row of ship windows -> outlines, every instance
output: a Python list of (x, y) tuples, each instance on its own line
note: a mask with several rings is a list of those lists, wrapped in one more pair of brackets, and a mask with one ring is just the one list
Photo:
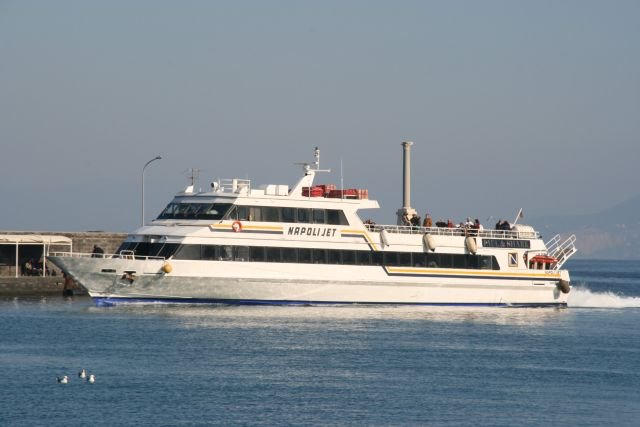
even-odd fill
[(169, 244), (125, 242), (120, 248), (118, 253), (123, 250), (132, 251), (139, 256), (154, 256), (184, 260), (205, 260), (300, 263), (348, 265), (368, 265), (471, 269), (500, 270), (499, 264), (494, 256), (464, 254), (393, 252), (389, 251), (379, 252), (348, 250), (246, 246), (181, 244)]
[(172, 202), (159, 214), (158, 219), (193, 219), (218, 220), (222, 219), (269, 222), (304, 223), (339, 225), (348, 225), (347, 219), (342, 210), (332, 209), (320, 209), (285, 207), (251, 206), (244, 206), (215, 203), (178, 203)]

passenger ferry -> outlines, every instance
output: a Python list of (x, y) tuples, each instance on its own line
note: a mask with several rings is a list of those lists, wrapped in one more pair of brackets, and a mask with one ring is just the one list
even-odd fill
[(403, 207), (397, 211), (397, 225), (378, 225), (362, 221), (359, 211), (380, 208), (364, 189), (339, 189), (332, 185), (314, 185), (315, 178), (321, 171), (319, 150), (315, 148), (315, 163), (304, 165), (302, 178), (291, 188), (287, 185), (263, 185), (255, 189), (247, 179), (226, 179), (212, 182), (209, 191), (195, 191), (192, 184), (176, 195), (156, 219), (129, 235), (115, 254), (54, 253), (47, 258), (87, 289), (97, 305), (139, 302), (258, 304), (387, 304), (420, 305), (549, 306), (566, 306), (570, 285), (569, 272), (560, 267), (576, 251), (574, 235), (563, 241), (557, 235), (545, 243), (540, 234), (530, 226), (517, 224), (507, 231), (458, 227), (426, 227), (405, 225), (404, 221), (416, 212), (410, 206), (410, 142), (404, 142), (404, 176)]

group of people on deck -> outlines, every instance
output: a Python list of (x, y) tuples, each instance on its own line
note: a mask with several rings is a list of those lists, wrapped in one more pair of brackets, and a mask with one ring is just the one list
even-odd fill
[[(446, 222), (442, 220), (435, 222), (435, 227), (448, 228), (457, 228), (465, 230), (484, 230), (483, 226), (477, 218), (472, 221), (470, 217), (467, 217), (466, 221), (463, 221), (456, 225), (450, 218)], [(406, 226), (419, 227), (421, 224), (421, 218), (416, 214), (409, 217), (408, 213), (405, 213), (402, 218), (402, 225)], [(427, 212), (425, 215), (424, 221), (422, 221), (422, 227), (429, 228), (434, 226), (434, 224), (431, 215)], [(504, 222), (508, 225), (508, 222)]]

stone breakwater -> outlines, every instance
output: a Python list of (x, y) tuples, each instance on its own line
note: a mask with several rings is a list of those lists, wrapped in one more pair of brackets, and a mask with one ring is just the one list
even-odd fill
[[(0, 266), (0, 296), (38, 296), (61, 295), (64, 283), (61, 273), (51, 264), (47, 263), (52, 275), (44, 277), (25, 276), (15, 277), (15, 263), (9, 263)], [(126, 237), (126, 233), (105, 232), (99, 231), (77, 232), (46, 232), (2, 231), (0, 234), (25, 235), (55, 235), (68, 237), (72, 240), (73, 252), (80, 253), (91, 253), (95, 244), (99, 246), (108, 254), (114, 253)], [(68, 251), (69, 247), (52, 245), (50, 252), (61, 251)], [(86, 291), (78, 286), (74, 291), (74, 295), (86, 295)]]

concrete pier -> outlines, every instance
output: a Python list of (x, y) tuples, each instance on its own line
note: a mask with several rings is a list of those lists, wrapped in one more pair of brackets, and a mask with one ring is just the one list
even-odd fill
[[(60, 272), (51, 263), (46, 264), (53, 275), (43, 277), (39, 276), (24, 276), (16, 277), (15, 263), (0, 264), (0, 296), (37, 296), (62, 295), (64, 280)], [(91, 253), (95, 244), (103, 248), (106, 254), (114, 253), (126, 237), (126, 233), (107, 232), (99, 231), (77, 232), (23, 231), (0, 231), (0, 234), (23, 235), (33, 234), (66, 236), (72, 239), (73, 253)], [(74, 295), (87, 295), (85, 288), (77, 287), (74, 291)], [(60, 249), (52, 248), (51, 250), (69, 251), (67, 247), (61, 247)]]

